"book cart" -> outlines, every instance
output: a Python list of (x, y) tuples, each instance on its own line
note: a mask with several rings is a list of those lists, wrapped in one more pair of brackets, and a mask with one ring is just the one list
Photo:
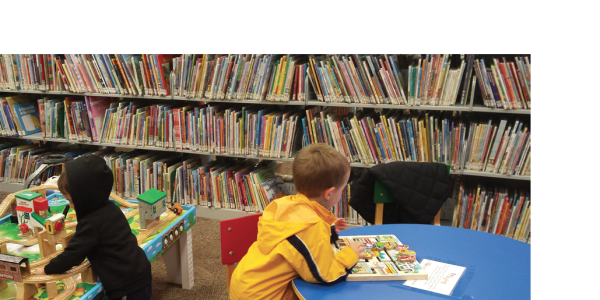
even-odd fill
[[(0, 205), (1, 213), (10, 212), (7, 216), (0, 219), (0, 240), (2, 251), (0, 262), (10, 263), (10, 259), (20, 257), (20, 261), (9, 271), (18, 270), (20, 265), (20, 276), (15, 276), (6, 271), (2, 277), (9, 279), (0, 285), (0, 299), (27, 299), (31, 298), (36, 299), (70, 299), (75, 296), (81, 299), (92, 299), (98, 295), (103, 298), (103, 286), (95, 279), (88, 260), (64, 274), (52, 275), (31, 275), (31, 270), (43, 266), (62, 251), (62, 244), (67, 243), (72, 236), (77, 222), (75, 212), (71, 209), (63, 216), (68, 201), (59, 194), (54, 192), (55, 186), (40, 186), (9, 195)], [(111, 193), (111, 201), (120, 208), (128, 219), (131, 229), (151, 263), (162, 254), (167, 268), (167, 281), (181, 285), (186, 289), (190, 289), (194, 286), (192, 244), (190, 228), (196, 223), (195, 207), (184, 206), (182, 214), (176, 214), (170, 211), (163, 213), (145, 230), (140, 227), (138, 204), (133, 201), (127, 201)], [(36, 229), (24, 234), (20, 224), (11, 223), (10, 207), (13, 201), (20, 205), (28, 203), (19, 199), (26, 199), (21, 195), (33, 195), (36, 203), (44, 201), (52, 217), (47, 218), (45, 230)], [(29, 222), (19, 214), (19, 223), (25, 222), (34, 227), (33, 217)], [(46, 283), (43, 287), (36, 288), (35, 283)], [(62, 219), (59, 224), (51, 224), (50, 221), (57, 223), (55, 219)], [(32, 236), (34, 230), (37, 237)], [(27, 261), (26, 266), (23, 260)]]

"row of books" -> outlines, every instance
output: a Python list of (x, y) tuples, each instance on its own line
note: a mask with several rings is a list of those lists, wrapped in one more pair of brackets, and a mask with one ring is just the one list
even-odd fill
[(0, 97), (0, 136), (10, 136), (15, 137), (24, 136), (39, 132), (41, 130), (37, 105), (36, 105), (34, 101), (25, 96), (16, 95), (16, 96)]
[(136, 54), (132, 55), (124, 54), (66, 54), (63, 58), (59, 56), (56, 60), (58, 74), (67, 91), (78, 93), (95, 93), (145, 96), (170, 96), (169, 80), (173, 55), (163, 54)]
[[(342, 153), (352, 162), (375, 164), (397, 161), (436, 162), (451, 165), (453, 170), (474, 170), (509, 175), (530, 175), (530, 134), (528, 125), (519, 120), (498, 119), (472, 120), (444, 112), (409, 112), (396, 110), (376, 111), (360, 109), (354, 114), (346, 108), (313, 108), (305, 111), (283, 110), (274, 107), (246, 106), (240, 104), (190, 105), (179, 106), (172, 102), (157, 104), (135, 101), (117, 101), (109, 97), (69, 97), (54, 99), (47, 97), (38, 100), (37, 106), (25, 96), (0, 97), (0, 103), (4, 109), (0, 112), (2, 136), (22, 136), (41, 131), (44, 138), (63, 138), (84, 142), (96, 142), (145, 147), (146, 146), (235, 155), (252, 155), (275, 158), (289, 158), (293, 156), (296, 136), (302, 137), (302, 147), (314, 143), (328, 143)], [(297, 135), (297, 125), (302, 127), (302, 135)], [(37, 121), (39, 108), (41, 121)]]
[(530, 175), (531, 155), (531, 134), (527, 125), (517, 119), (512, 124), (506, 119), (501, 119), (499, 123), (489, 120), (486, 122), (471, 122), (467, 139), (468, 144), (465, 161), (464, 169), (511, 175)]
[[(56, 148), (51, 148), (46, 146), (42, 147), (36, 144), (22, 145), (17, 145), (7, 142), (2, 142), (0, 145), (0, 182), (23, 184), (28, 177), (39, 168), (42, 162), (42, 156), (49, 154), (64, 154), (71, 157), (76, 157), (86, 152), (73, 145), (61, 145)], [(57, 165), (49, 168), (39, 176), (31, 184), (38, 185), (54, 175), (60, 175), (62, 171), (62, 165)]]
[(316, 107), (306, 111), (306, 117), (302, 118), (303, 139), (301, 144), (305, 146), (315, 143), (326, 143), (334, 147), (352, 162), (361, 162), (365, 164), (376, 164), (394, 161), (437, 162), (451, 165), (453, 170), (473, 170), (512, 175), (530, 175), (530, 133), (527, 125), (518, 120), (514, 120), (514, 125), (507, 128), (508, 119), (490, 119), (486, 121), (472, 121), (451, 113), (441, 112), (432, 113), (419, 111), (411, 113), (405, 111), (391, 110), (379, 112), (375, 111), (359, 110), (355, 113), (339, 114), (332, 108), (321, 109)]
[[(79, 149), (75, 144), (59, 149), (35, 144), (23, 145), (14, 145), (10, 143), (0, 143), (0, 182), (22, 184), (41, 164), (42, 156), (50, 154), (64, 154), (74, 158), (92, 154), (102, 156), (113, 173), (114, 182), (113, 192), (122, 197), (135, 198), (152, 187), (167, 193), (168, 200), (187, 205), (201, 205), (210, 207), (236, 209), (251, 212), (260, 212), (273, 200), (288, 194), (283, 184), (282, 178), (274, 175), (275, 162), (257, 164), (257, 160), (226, 160), (203, 163), (199, 156), (189, 155), (185, 156), (181, 153), (153, 152), (136, 150), (129, 152), (116, 152), (114, 148), (102, 149)], [(63, 171), (59, 166), (47, 171), (33, 183), (37, 184), (54, 175), (58, 175)]]
[[(456, 57), (448, 54), (435, 54), (433, 55), (427, 55), (413, 62), (408, 68), (408, 101), (409, 105), (437, 105), (448, 106), (457, 104), (465, 105), (467, 100), (467, 93), (469, 90), (470, 67), (475, 56), (471, 54), (465, 56), (461, 55), (460, 60), (460, 64), (456, 66)], [(461, 82), (464, 83), (461, 90)], [(450, 69), (454, 63), (455, 67)]]
[(351, 103), (369, 103), (407, 105), (406, 84), (396, 55), (335, 55), (310, 55), (309, 60), (310, 65), (309, 78), (318, 100), (324, 102)]
[[(316, 91), (318, 100), (326, 102), (361, 103), (391, 104), (402, 105), (455, 105), (467, 59), (473, 59), (474, 55), (468, 55), (469, 58), (461, 57), (461, 63), (456, 68), (451, 69), (453, 61), (451, 54), (437, 55), (426, 55), (425, 59), (420, 59), (408, 68), (408, 73), (403, 67), (406, 63), (400, 64), (396, 55), (328, 55), (310, 58), (311, 66), (310, 78)], [(461, 104), (465, 103), (466, 98), (461, 97)], [(404, 78), (408, 75), (408, 83)], [(401, 61), (406, 58), (401, 56)]]
[[(302, 113), (270, 107), (263, 107), (254, 105), (228, 104), (204, 105), (176, 105), (174, 101), (163, 104), (153, 104), (137, 101), (119, 101), (106, 97), (84, 97), (86, 98), (66, 97), (61, 105), (48, 97), (38, 100), (39, 108), (42, 113), (42, 123), (43, 137), (65, 137), (71, 140), (108, 143), (120, 145), (147, 146), (237, 155), (255, 155), (263, 157), (288, 158), (292, 156), (297, 132), (296, 124)], [(56, 120), (65, 119), (66, 127), (61, 131), (62, 126), (55, 126)], [(64, 119), (61, 115), (64, 106)]]
[(305, 78), (308, 66), (306, 56), (302, 55), (245, 54), (211, 55), (184, 54), (173, 59), (175, 79), (173, 83), (174, 89), (174, 95), (189, 98), (203, 98), (221, 100), (262, 100), (282, 102), (305, 100)]
[(460, 182), (459, 197), (455, 207), (452, 223), (452, 227), (466, 228), (500, 235), (529, 243), (531, 238), (530, 234), (531, 228), (530, 217), (531, 209), (530, 196), (528, 192), (515, 190), (494, 186), (487, 186), (483, 184), (477, 184)]
[(515, 57), (513, 62), (507, 62), (503, 56), (501, 61), (495, 57), (492, 64), (489, 69), (486, 66), (484, 59), (476, 60), (474, 66), (476, 73), (477, 79), (480, 84), (483, 100), (486, 107), (510, 109), (531, 109), (531, 86), (531, 71), (528, 57)]
[[(0, 89), (55, 91), (64, 90), (76, 93), (96, 93), (141, 96), (170, 96), (172, 88), (175, 96), (190, 98), (203, 98), (215, 100), (262, 100), (282, 102), (306, 100), (306, 86), (309, 81), (318, 101), (324, 102), (446, 106), (455, 105), (465, 105), (469, 99), (473, 100), (477, 81), (485, 106), (506, 109), (530, 109), (531, 91), (531, 71), (529, 57), (493, 57), (487, 59), (493, 62), (486, 67), (485, 59), (474, 54), (458, 55), (445, 54), (409, 55), (337, 55), (213, 54), (56, 54), (2, 54), (0, 58)], [(175, 75), (171, 84), (171, 71)]]
[(64, 90), (75, 93), (96, 93), (141, 96), (167, 96), (171, 95), (169, 79), (174, 55), (160, 54), (70, 54), (58, 55), (36, 54), (3, 54), (0, 63), (0, 89), (54, 91)]
[(349, 205), (351, 193), (350, 194), (352, 181), (349, 181), (346, 185), (343, 191), (339, 202), (330, 209), (334, 215), (338, 218), (344, 218), (347, 222), (347, 224), (352, 225), (369, 226), (367, 225), (371, 225), (367, 222)]
[(0, 54), (0, 89), (25, 90), (54, 91), (59, 91), (60, 87), (56, 79), (56, 63), (54, 54)]
[(272, 200), (287, 195), (282, 179), (273, 173), (274, 163), (268, 164), (260, 164), (256, 167), (256, 161), (238, 160), (229, 160), (211, 161), (203, 163), (200, 157), (191, 155), (186, 156), (179, 153), (161, 153), (136, 151), (129, 152), (111, 152), (102, 154), (115, 175), (115, 192), (119, 195), (126, 198), (134, 198), (148, 189), (153, 188), (166, 192), (168, 201), (176, 202), (187, 205), (197, 205), (215, 208), (225, 208), (251, 212), (261, 212)]

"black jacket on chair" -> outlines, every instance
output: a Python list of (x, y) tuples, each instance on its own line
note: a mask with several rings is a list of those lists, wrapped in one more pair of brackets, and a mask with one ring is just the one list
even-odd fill
[(433, 220), (445, 201), (450, 197), (452, 186), (451, 178), (445, 164), (437, 163), (402, 162), (393, 162), (377, 165), (365, 171), (361, 177), (354, 181), (351, 186), (351, 198), (349, 204), (368, 222), (373, 224), (375, 214), (374, 189), (375, 181), (379, 180), (388, 190), (397, 202), (384, 204), (383, 224), (398, 223), (430, 224)]

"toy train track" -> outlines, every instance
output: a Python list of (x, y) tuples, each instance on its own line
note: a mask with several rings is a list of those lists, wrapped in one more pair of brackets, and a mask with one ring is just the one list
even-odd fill
[[(139, 213), (139, 209), (136, 208), (136, 209), (130, 211), (125, 214), (126, 219), (129, 219), (133, 217), (137, 214)], [(78, 222), (72, 222), (65, 226), (67, 226), (67, 228), (72, 228), (76, 227)]]
[(136, 237), (139, 245), (141, 246), (148, 237), (157, 233), (157, 230), (161, 227), (170, 222), (178, 217), (175, 213), (171, 211), (167, 211), (167, 216), (162, 219), (158, 222), (153, 224), (151, 228), (146, 229), (143, 233), (141, 233), (137, 236)]
[(52, 299), (55, 300), (65, 300), (70, 298), (73, 294), (76, 291), (77, 287), (75, 280), (71, 277), (72, 278), (66, 278), (62, 280), (64, 287), (63, 291), (54, 298)]
[(30, 246), (34, 245), (38, 243), (38, 240), (36, 239), (22, 240), (13, 240), (5, 238), (0, 240), (0, 246), (1, 246), (8, 243), (19, 244), (19, 245)]
[(138, 206), (139, 205), (130, 202), (117, 195), (116, 194), (111, 192), (110, 197), (112, 199), (123, 206), (133, 208), (137, 208)]
[(77, 266), (62, 274), (48, 275), (31, 275), (22, 277), (23, 283), (30, 283), (34, 284), (41, 283), (45, 283), (58, 280), (62, 280), (67, 278), (71, 278), (76, 275), (86, 271), (90, 266), (89, 260), (85, 260), (83, 263)]

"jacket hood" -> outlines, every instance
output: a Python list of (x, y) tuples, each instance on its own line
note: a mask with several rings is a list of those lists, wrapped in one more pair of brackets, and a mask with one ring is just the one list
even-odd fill
[(65, 168), (67, 175), (68, 192), (71, 196), (75, 209), (78, 221), (90, 213), (110, 204), (109, 197), (113, 184), (113, 177), (112, 172), (103, 159), (96, 155), (87, 155), (65, 163)]
[(264, 211), (258, 226), (258, 233), (257, 237), (259, 250), (264, 254), (268, 254), (278, 245), (287, 238), (300, 232), (316, 224), (321, 220), (325, 221), (329, 225), (333, 224), (336, 218), (331, 212), (316, 202), (310, 200), (302, 194), (283, 197), (272, 202)]

